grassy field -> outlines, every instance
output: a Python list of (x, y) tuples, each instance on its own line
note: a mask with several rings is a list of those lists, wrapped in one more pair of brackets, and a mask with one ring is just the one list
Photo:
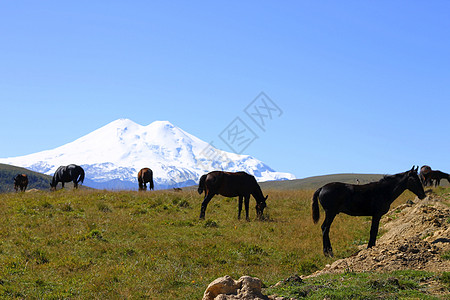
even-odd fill
[[(264, 190), (264, 194), (269, 194), (266, 221), (255, 221), (254, 199), (251, 200), (251, 222), (237, 219), (237, 199), (216, 196), (209, 204), (204, 222), (198, 220), (202, 197), (193, 191), (117, 192), (82, 190), (60, 190), (56, 192), (8, 193), (0, 194), (0, 295), (5, 298), (25, 298), (56, 299), (61, 298), (84, 299), (88, 298), (109, 299), (137, 298), (160, 299), (200, 299), (208, 284), (218, 277), (229, 275), (236, 279), (243, 275), (257, 276), (267, 287), (294, 274), (309, 274), (334, 260), (322, 255), (320, 225), (313, 225), (311, 218), (311, 199), (313, 190), (282, 191)], [(333, 224), (330, 236), (335, 252), (336, 259), (347, 256), (357, 250), (357, 246), (367, 241), (369, 233), (370, 218), (339, 215)], [(411, 193), (405, 192), (394, 205), (413, 198)]]

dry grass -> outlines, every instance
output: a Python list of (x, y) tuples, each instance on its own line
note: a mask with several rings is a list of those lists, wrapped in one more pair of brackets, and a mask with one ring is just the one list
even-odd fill
[[(266, 285), (270, 285), (295, 273), (308, 274), (333, 261), (322, 254), (320, 225), (313, 225), (311, 218), (311, 190), (283, 191), (264, 191), (269, 197), (266, 212), (267, 221), (255, 221), (255, 201), (251, 200), (251, 222), (237, 219), (237, 200), (216, 196), (209, 204), (204, 222), (198, 220), (202, 198), (197, 193), (185, 191), (180, 193), (164, 191), (148, 192), (66, 191), (48, 192), (2, 194), (0, 204), (0, 295), (4, 297), (29, 298), (98, 298), (199, 299), (208, 284), (217, 277), (228, 275), (237, 278), (245, 274), (260, 277)], [(337, 259), (351, 254), (359, 244), (368, 239), (370, 218), (339, 215), (333, 224), (330, 235)], [(394, 206), (414, 197), (409, 193), (404, 193)]]

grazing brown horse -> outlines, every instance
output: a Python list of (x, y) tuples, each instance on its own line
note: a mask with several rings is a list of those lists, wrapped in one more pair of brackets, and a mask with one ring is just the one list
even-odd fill
[(431, 167), (427, 165), (421, 166), (419, 176), (424, 186), (432, 185), (431, 181), (427, 180), (425, 176), (430, 172), (432, 171)]
[(242, 207), (243, 199), (245, 199), (246, 220), (249, 220), (249, 205), (250, 195), (253, 195), (257, 203), (256, 206), (256, 213), (258, 218), (262, 219), (264, 210), (268, 196), (264, 197), (259, 185), (254, 177), (244, 172), (235, 172), (237, 173), (218, 171), (213, 171), (200, 177), (198, 192), (200, 195), (205, 190), (205, 196), (201, 206), (200, 220), (205, 218), (205, 212), (208, 204), (215, 194), (219, 194), (226, 197), (239, 197), (239, 204), (238, 219), (240, 219)]
[(138, 177), (139, 189), (140, 191), (144, 191), (148, 188), (147, 187), (146, 183), (149, 182), (150, 184), (150, 190), (154, 190), (153, 174), (152, 170), (149, 168), (142, 168), (138, 173)]
[(379, 181), (361, 185), (357, 185), (335, 182), (327, 184), (320, 188), (314, 193), (312, 205), (312, 215), (314, 223), (318, 222), (320, 215), (318, 202), (320, 202), (325, 212), (325, 219), (322, 225), (323, 251), (325, 256), (333, 256), (332, 246), (329, 237), (330, 226), (338, 213), (344, 213), (353, 216), (372, 216), (372, 221), (368, 248), (375, 246), (376, 238), (381, 217), (389, 211), (390, 206), (395, 199), (407, 189), (411, 191), (421, 199), (425, 197), (423, 186), (417, 174), (418, 166), (415, 170), (414, 167), (406, 172), (384, 177)]
[(60, 166), (55, 172), (53, 176), (52, 181), (50, 184), (52, 190), (56, 190), (56, 187), (59, 181), (60, 182), (62, 183), (62, 188), (64, 188), (64, 186), (65, 182), (69, 182), (72, 181), (74, 185), (74, 189), (78, 189), (78, 183), (83, 183), (85, 175), (84, 169), (83, 168), (79, 166), (74, 164), (69, 164), (71, 165), (64, 166)]
[(15, 176), (14, 181), (14, 188), (16, 191), (17, 192), (19, 190), (23, 192), (26, 190), (28, 183), (28, 178), (26, 174), (19, 174)]
[(425, 180), (426, 182), (430, 182), (430, 185), (432, 185), (432, 180), (436, 181), (435, 182), (435, 187), (439, 186), (440, 184), (440, 180), (443, 179), (447, 179), (450, 183), (450, 175), (441, 171), (437, 170), (433, 170), (426, 174), (425, 175)]

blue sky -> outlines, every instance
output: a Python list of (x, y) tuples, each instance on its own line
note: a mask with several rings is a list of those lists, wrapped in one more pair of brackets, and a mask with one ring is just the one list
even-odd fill
[[(128, 1), (45, 1), (0, 1), (0, 99), (2, 115), (0, 119), (0, 158), (18, 156), (54, 148), (74, 140), (118, 118), (128, 118), (143, 125), (159, 120), (168, 120), (186, 131), (227, 151), (232, 151), (218, 136), (237, 116), (259, 136), (244, 150), (279, 171), (291, 172), (299, 178), (332, 173), (397, 173), (417, 165), (429, 164), (432, 168), (450, 172), (449, 143), (450, 73), (450, 3), (446, 1)], [(282, 114), (268, 121), (263, 132), (243, 110), (263, 91), (281, 109)]]

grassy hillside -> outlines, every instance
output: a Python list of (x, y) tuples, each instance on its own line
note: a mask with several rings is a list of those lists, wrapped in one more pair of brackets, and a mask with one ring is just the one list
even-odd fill
[(24, 168), (4, 164), (0, 164), (0, 193), (16, 191), (14, 189), (14, 177), (18, 174), (27, 174), (29, 182), (27, 189), (28, 190), (32, 189), (47, 190), (49, 189), (51, 180), (51, 176), (46, 175), (31, 171)]
[[(380, 180), (384, 175), (378, 174), (365, 174), (350, 173), (346, 174), (334, 174), (318, 176), (310, 177), (302, 179), (289, 180), (285, 181), (273, 181), (263, 182), (259, 185), (264, 189), (290, 190), (307, 189), (311, 189), (315, 190), (324, 185), (331, 182), (342, 182), (346, 183), (355, 184), (359, 181), (359, 184), (364, 184)], [(449, 182), (443, 178), (440, 185), (446, 187), (450, 186)]]
[[(251, 222), (237, 220), (237, 200), (218, 196), (214, 197), (207, 209), (205, 221), (198, 221), (202, 197), (194, 191), (172, 192), (168, 191), (146, 192), (114, 192), (86, 190), (60, 190), (56, 192), (8, 193), (1, 195), (0, 208), (0, 273), (0, 297), (24, 298), (119, 299), (123, 298), (172, 299), (200, 299), (208, 284), (218, 277), (229, 275), (235, 278), (245, 275), (258, 276), (268, 286), (297, 273), (308, 274), (334, 261), (323, 256), (320, 225), (313, 224), (311, 220), (311, 197), (314, 190), (279, 191), (264, 189), (265, 194), (269, 194), (268, 206), (265, 212), (267, 221), (255, 221), (254, 199), (251, 200)], [(335, 259), (345, 257), (356, 251), (357, 247), (368, 239), (370, 218), (339, 215), (333, 224), (330, 235), (336, 255)], [(414, 197), (406, 191), (395, 204)]]
[(363, 184), (379, 180), (384, 176), (379, 174), (356, 174), (351, 173), (347, 174), (335, 174), (319, 176), (310, 177), (302, 179), (298, 179), (285, 181), (273, 181), (263, 182), (260, 184), (262, 188), (273, 189), (287, 190), (308, 189), (316, 189), (328, 183), (333, 182), (342, 182), (346, 183), (357, 184), (358, 179), (360, 184)]

